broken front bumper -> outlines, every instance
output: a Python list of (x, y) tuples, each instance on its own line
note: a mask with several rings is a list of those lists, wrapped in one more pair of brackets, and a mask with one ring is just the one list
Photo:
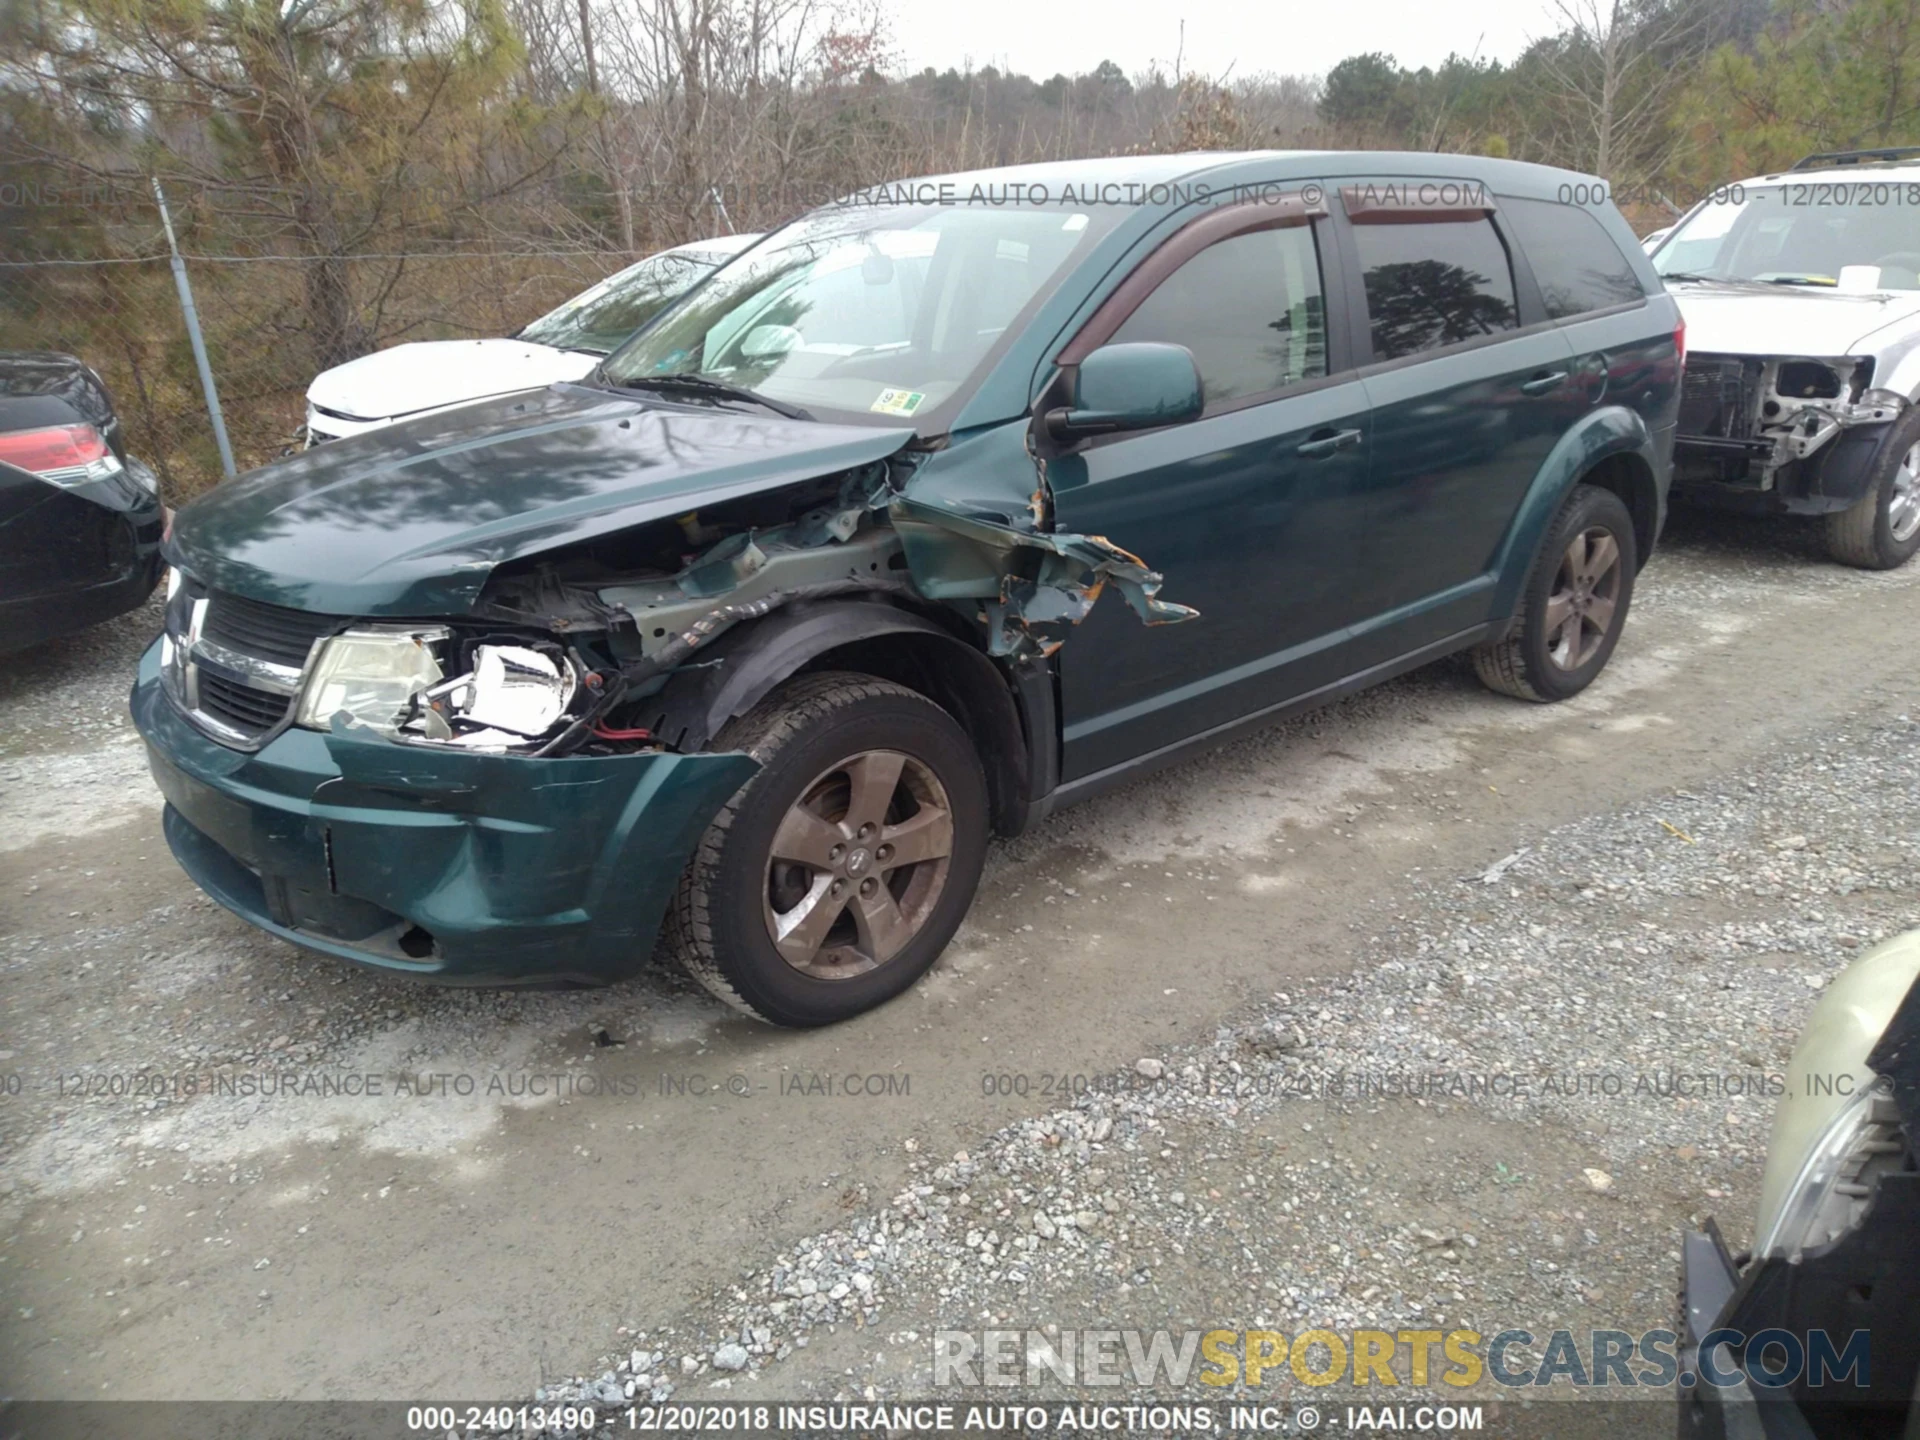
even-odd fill
[(400, 744), (370, 735), (289, 730), (255, 753), (220, 747), (189, 723), (161, 691), (157, 645), (143, 657), (130, 705), (166, 806), (168, 844), (189, 876), (225, 908), (285, 939), (356, 963), (458, 984), (597, 984), (629, 976), (647, 960), (673, 888), (707, 823), (757, 766), (745, 754), (647, 754), (546, 760)]
[(1849, 391), (1861, 361), (1699, 354), (1687, 357), (1676, 445), (1673, 491), (1684, 498), (1752, 511), (1818, 514), (1848, 509), (1870, 490), (1907, 403), (1902, 396), (1882, 390)]

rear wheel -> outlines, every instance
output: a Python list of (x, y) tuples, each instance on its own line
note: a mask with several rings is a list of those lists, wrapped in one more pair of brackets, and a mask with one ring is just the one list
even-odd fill
[(851, 1017), (903, 992), (931, 967), (968, 910), (982, 869), (989, 826), (985, 776), (966, 734), (945, 710), (903, 686), (852, 673), (826, 673), (791, 681), (719, 733), (713, 748), (748, 751), (762, 764), (710, 825), (681, 883), (670, 920), (672, 946), (687, 969), (720, 999), (758, 1018), (789, 1026), (816, 1026)]
[(1920, 415), (1910, 415), (1895, 435), (1866, 494), (1849, 509), (1825, 517), (1826, 545), (1831, 558), (1846, 564), (1867, 569), (1894, 569), (1920, 551)]
[(1522, 699), (1544, 703), (1569, 698), (1586, 688), (1606, 665), (1624, 627), (1637, 568), (1637, 551), (1630, 513), (1616, 494), (1584, 483), (1575, 488), (1546, 535), (1523, 588), (1520, 611), (1507, 638), (1477, 647), (1472, 654), (1478, 675), (1489, 688)]

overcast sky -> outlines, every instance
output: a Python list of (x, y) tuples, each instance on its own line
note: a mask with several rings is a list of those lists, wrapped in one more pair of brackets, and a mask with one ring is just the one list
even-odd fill
[(1186, 0), (1100, 0), (1096, 3), (1043, 4), (1028, 0), (879, 0), (890, 22), (892, 45), (904, 70), (995, 66), (1044, 79), (1055, 73), (1076, 74), (1110, 58), (1131, 76), (1157, 63), (1170, 73), (1182, 49), (1181, 21), (1185, 22), (1183, 67), (1188, 73), (1248, 75), (1252, 73), (1321, 74), (1351, 53), (1384, 50), (1410, 68), (1441, 63), (1451, 51), (1511, 61), (1531, 39), (1558, 30), (1548, 0), (1481, 0), (1466, 6), (1442, 0)]

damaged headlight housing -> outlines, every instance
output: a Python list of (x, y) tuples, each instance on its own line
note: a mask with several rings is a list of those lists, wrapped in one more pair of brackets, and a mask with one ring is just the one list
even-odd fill
[(1832, 1238), (1823, 1231), (1831, 1227), (1831, 1202), (1860, 1166), (1862, 1148), (1876, 1140), (1876, 1103), (1890, 1109), (1883, 1087), (1876, 1083), (1865, 1086), (1834, 1114), (1813, 1142), (1784, 1197), (1780, 1209), (1754, 1249), (1757, 1256), (1788, 1255)]
[(423, 692), (418, 717), (418, 733), (431, 740), (479, 746), (510, 745), (545, 736), (563, 721), (580, 683), (571, 663), (563, 656), (528, 645), (485, 643), (473, 646), (470, 672)]
[[(323, 644), (302, 694), (295, 721), (305, 727), (326, 730), (343, 711), (350, 722), (399, 739), (491, 750), (521, 747), (542, 739), (563, 725), (582, 683), (576, 665), (555, 646), (494, 641), (460, 646), (443, 627), (362, 627), (334, 636)], [(445, 669), (464, 649), (470, 670), (448, 679)]]
[(296, 715), (296, 723), (313, 729), (329, 729), (334, 716), (344, 711), (351, 722), (392, 734), (414, 710), (414, 696), (445, 679), (438, 653), (449, 636), (444, 628), (372, 628), (348, 630), (325, 641), (305, 685)]

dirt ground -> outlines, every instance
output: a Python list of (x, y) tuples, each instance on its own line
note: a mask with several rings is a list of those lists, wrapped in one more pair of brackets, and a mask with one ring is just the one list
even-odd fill
[[(927, 983), (882, 1011), (822, 1033), (781, 1033), (742, 1021), (673, 972), (590, 993), (479, 993), (427, 988), (366, 974), (263, 936), (202, 898), (171, 861), (124, 696), (156, 612), (7, 661), (0, 692), (0, 1389), (22, 1398), (522, 1398), (653, 1331), (692, 1334), (748, 1273), (884, 1202), (942, 1159), (1062, 1106), (1051, 1078), (1128, 1070), (1142, 1057), (1212, 1043), (1224, 1025), (1281, 995), (1310, 1029), (1354, 983), (1396, 963), (1460, 879), (1599, 817), (1742, 786), (1780, 756), (1914, 710), (1920, 688), (1907, 656), (1920, 612), (1920, 567), (1874, 576), (1829, 565), (1800, 526), (1681, 517), (1642, 579), (1625, 640), (1599, 684), (1564, 707), (1530, 707), (1485, 693), (1461, 665), (1445, 663), (1069, 811), (994, 851), (975, 913)], [(1565, 1128), (1398, 1106), (1323, 1128), (1312, 1154), (1389, 1192), (1433, 1173), (1576, 1175), (1589, 1160)], [(1742, 1121), (1750, 1142), (1716, 1174), (1649, 1191), (1630, 1217), (1643, 1243), (1590, 1246), (1579, 1293), (1519, 1260), (1501, 1299), (1576, 1319), (1583, 1303), (1646, 1317), (1671, 1287), (1673, 1237), (1699, 1213), (1752, 1214), (1765, 1107)], [(1237, 1277), (1170, 1258), (1121, 1323), (1176, 1326), (1316, 1297), (1236, 1294)], [(830, 1389), (847, 1373), (912, 1376), (914, 1350), (891, 1368), (847, 1328), (759, 1393)], [(1874, 891), (1869, 912), (1812, 911), (1831, 955), (1920, 914), (1909, 868), (1905, 887)], [(1226, 1149), (1180, 1184), (1230, 1213), (1274, 1215), (1286, 1196), (1240, 1180), (1244, 1153)], [(1817, 985), (1793, 978), (1796, 1010), (1770, 990), (1761, 1059), (1777, 1068)], [(1067, 1274), (1037, 1295), (1020, 1324), (1060, 1317), (1084, 1283)], [(1350, 1310), (1369, 1304), (1350, 1256), (1320, 1257)], [(938, 1319), (937, 1294), (902, 1281), (898, 1314)], [(1547, 1033), (1560, 1011), (1544, 994), (1510, 996)], [(1909, 804), (1877, 808), (1859, 823), (1911, 833)], [(1747, 912), (1732, 888), (1708, 918), (1732, 927)], [(204, 1093), (219, 1076), (275, 1093)], [(363, 1093), (302, 1093), (315, 1075)], [(1631, 976), (1632, 947), (1608, 961)]]

